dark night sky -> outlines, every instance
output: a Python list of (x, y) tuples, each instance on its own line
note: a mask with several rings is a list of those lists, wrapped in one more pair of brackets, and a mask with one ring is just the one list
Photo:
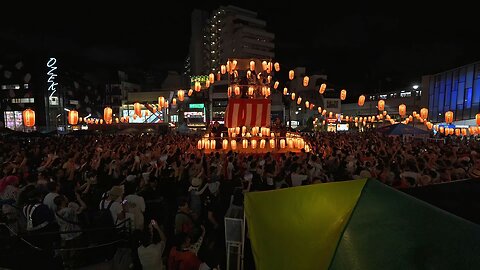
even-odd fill
[[(305, 65), (309, 74), (323, 72), (339, 87), (350, 89), (355, 93), (371, 92), (380, 87), (385, 91), (409, 86), (414, 82), (419, 82), (421, 75), (439, 72), (461, 65), (480, 60), (480, 31), (477, 26), (479, 21), (473, 13), (474, 8), (469, 4), (435, 4), (429, 7), (419, 7), (417, 3), (403, 3), (394, 6), (390, 3), (384, 7), (364, 5), (350, 6), (343, 2), (333, 5), (320, 3), (320, 8), (302, 4), (295, 6), (283, 6), (272, 1), (263, 4), (242, 1), (238, 6), (258, 11), (260, 18), (267, 21), (267, 28), (276, 35), (276, 59), (286, 68)], [(133, 6), (133, 1), (126, 4), (118, 2), (116, 6), (71, 6), (67, 9), (58, 10), (34, 9), (22, 13), (24, 17), (3, 17), (0, 29), (0, 59), (8, 57), (12, 52), (24, 51), (33, 52), (39, 48), (46, 48), (63, 57), (75, 68), (98, 67), (120, 68), (133, 67), (158, 70), (176, 69), (180, 71), (187, 53), (190, 35), (190, 14), (193, 9), (188, 3), (170, 7), (152, 4)], [(194, 7), (210, 10), (219, 6), (218, 2), (214, 1)]]

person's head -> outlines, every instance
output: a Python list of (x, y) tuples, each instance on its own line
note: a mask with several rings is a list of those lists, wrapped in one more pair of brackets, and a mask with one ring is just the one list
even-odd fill
[(60, 189), (60, 188), (57, 182), (53, 181), (51, 181), (47, 183), (47, 190), (50, 192), (54, 193), (58, 193)]
[(158, 244), (161, 240), (159, 232), (154, 228), (153, 227), (151, 223), (149, 223), (149, 225), (144, 230), (141, 241), (141, 244), (145, 247), (149, 246), (151, 244)]
[(54, 203), (57, 207), (58, 211), (59, 210), (66, 207), (68, 203), (68, 201), (66, 197), (62, 195), (59, 195), (54, 198)]
[(123, 186), (113, 186), (108, 193), (108, 196), (109, 200), (116, 200), (122, 197), (124, 193), (124, 189)]
[(178, 204), (178, 210), (182, 212), (188, 212), (189, 210), (189, 206), (188, 199), (185, 197), (180, 197), (178, 200), (177, 206)]

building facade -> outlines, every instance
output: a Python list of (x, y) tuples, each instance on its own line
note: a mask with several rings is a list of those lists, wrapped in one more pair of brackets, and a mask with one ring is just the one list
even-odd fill
[(411, 115), (415, 110), (418, 114), (421, 108), (428, 107), (426, 103), (422, 102), (422, 95), (423, 89), (419, 86), (415, 86), (414, 88), (401, 90), (384, 92), (376, 94), (366, 95), (366, 99), (363, 106), (358, 106), (358, 102), (343, 104), (342, 107), (342, 114), (350, 116), (366, 116), (377, 115), (381, 112), (378, 109), (378, 100), (385, 100), (385, 111), (393, 118), (399, 115), (399, 106), (402, 104), (406, 105), (407, 115)]
[(445, 112), (450, 111), (454, 112), (454, 120), (456, 124), (471, 125), (475, 125), (475, 115), (479, 112), (480, 100), (480, 62), (476, 62), (443, 72), (432, 75), (423, 76), (422, 81), (422, 87), (426, 92), (425, 101), (428, 105), (429, 111), (429, 116), (433, 122), (440, 123), (445, 122)]
[(266, 30), (266, 21), (257, 18), (258, 14), (252, 11), (230, 5), (226, 6), (222, 6), (212, 12), (209, 18), (204, 11), (194, 10), (191, 17), (192, 23), (192, 30), (189, 55), (185, 65), (186, 73), (192, 75), (203, 75), (218, 71), (220, 65), (225, 63), (229, 58), (243, 58), (274, 59), (274, 41), (275, 35)]

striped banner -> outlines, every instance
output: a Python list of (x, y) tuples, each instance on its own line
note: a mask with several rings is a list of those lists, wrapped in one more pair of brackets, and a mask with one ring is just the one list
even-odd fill
[(266, 127), (270, 126), (271, 116), (271, 104), (269, 99), (230, 99), (225, 113), (225, 124), (228, 128), (245, 126), (248, 127)]

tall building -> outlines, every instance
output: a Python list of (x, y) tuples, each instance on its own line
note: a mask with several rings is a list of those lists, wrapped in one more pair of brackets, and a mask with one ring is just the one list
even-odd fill
[(186, 74), (195, 75), (203, 75), (215, 71), (230, 58), (246, 58), (269, 59), (274, 58), (274, 34), (266, 31), (266, 21), (257, 18), (258, 13), (230, 5), (218, 8), (208, 17), (204, 11), (196, 10), (192, 11), (192, 31), (190, 45), (190, 52), (185, 65)]
[(426, 92), (422, 98), (425, 104), (428, 104), (429, 116), (433, 122), (445, 122), (445, 112), (450, 111), (454, 112), (454, 124), (469, 125), (475, 125), (475, 117), (480, 109), (480, 62), (476, 62), (464, 66), (432, 75), (423, 76), (422, 81), (422, 88)]

